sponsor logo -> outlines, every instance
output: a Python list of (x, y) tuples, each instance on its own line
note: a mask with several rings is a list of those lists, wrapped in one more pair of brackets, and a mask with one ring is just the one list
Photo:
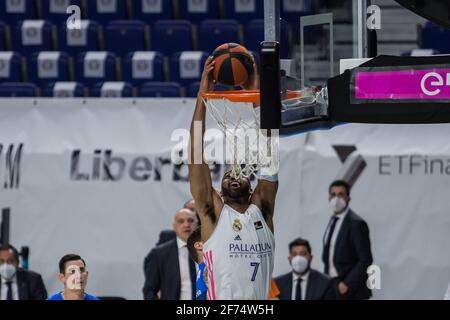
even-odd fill
[[(111, 149), (97, 149), (89, 151), (80, 149), (76, 149), (71, 152), (70, 167), (70, 179), (77, 182), (116, 183), (126, 180), (142, 183), (151, 181), (158, 182), (165, 180), (170, 180), (176, 182), (189, 182), (188, 171), (188, 167), (185, 162), (179, 163), (173, 163), (170, 156), (150, 156), (145, 154), (132, 156), (125, 156), (122, 154), (118, 154)], [(228, 169), (227, 165), (212, 163), (209, 166), (213, 182), (220, 182), (223, 176)], [(255, 179), (253, 176), (251, 180)]]
[(263, 226), (262, 221), (257, 221), (253, 224), (255, 225), (255, 229), (258, 230), (263, 228)]
[(234, 241), (242, 241), (241, 237), (238, 235), (234, 238)]
[[(421, 88), (422, 92), (428, 96), (435, 96), (441, 93), (441, 89), (446, 86), (450, 87), (450, 73), (446, 73), (445, 76), (445, 81), (443, 75), (440, 74), (436, 72), (430, 72), (426, 74), (422, 77), (421, 84)], [(430, 88), (426, 87), (427, 80), (431, 79), (429, 80), (431, 80), (430, 85), (429, 83)]]
[(338, 175), (338, 179), (347, 181), (352, 187), (360, 177), (367, 167), (367, 163), (360, 153), (357, 151), (357, 147), (353, 145), (334, 145), (333, 147), (335, 151), (343, 166)]
[(229, 246), (229, 253), (236, 254), (244, 253), (248, 254), (252, 254), (267, 253), (272, 251), (272, 248), (270, 244), (266, 242), (266, 243), (249, 244), (247, 243), (230, 243)]

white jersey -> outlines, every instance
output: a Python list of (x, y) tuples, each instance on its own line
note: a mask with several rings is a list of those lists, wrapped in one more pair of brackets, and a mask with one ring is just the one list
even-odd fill
[(208, 300), (267, 300), (273, 271), (275, 242), (273, 234), (266, 223), (260, 209), (252, 203), (243, 215), (225, 204), (216, 227), (210, 239), (204, 243), (203, 250), (204, 260), (207, 267), (209, 284), (208, 289)]

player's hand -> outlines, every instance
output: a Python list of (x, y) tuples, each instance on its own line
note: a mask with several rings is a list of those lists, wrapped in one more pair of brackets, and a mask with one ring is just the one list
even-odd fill
[(200, 84), (199, 93), (200, 94), (208, 91), (212, 91), (214, 87), (213, 73), (212, 71), (214, 70), (215, 62), (214, 58), (210, 55), (207, 60), (205, 62)]
[(247, 82), (242, 85), (242, 87), (246, 90), (259, 90), (260, 86), (259, 85), (259, 80), (260, 80), (257, 66), (254, 58), (252, 54), (250, 53), (251, 59), (252, 57), (253, 66), (253, 70), (252, 74), (250, 74)]

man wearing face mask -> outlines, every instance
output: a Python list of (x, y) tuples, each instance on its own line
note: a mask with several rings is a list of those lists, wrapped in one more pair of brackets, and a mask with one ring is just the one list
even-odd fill
[(281, 276), (275, 279), (277, 285), (280, 291), (279, 300), (329, 300), (334, 299), (334, 295), (331, 284), (331, 278), (315, 270), (310, 267), (312, 259), (311, 247), (308, 241), (301, 238), (299, 238), (289, 243), (289, 250), (290, 254), (288, 259), (292, 268), (292, 272)]
[(47, 292), (41, 276), (37, 273), (19, 268), (19, 254), (16, 248), (11, 245), (0, 245), (0, 275), (1, 279), (0, 294), (1, 300), (43, 300), (47, 299)]
[(351, 200), (350, 195), (350, 186), (347, 182), (338, 180), (332, 183), (329, 188), (329, 201), (332, 211), (332, 215), (325, 232), (323, 240), (324, 245), (322, 258), (325, 268), (325, 273), (333, 278), (333, 282), (338, 299), (369, 299), (371, 296), (371, 292), (366, 283), (368, 278), (367, 269), (373, 262), (368, 225), (364, 220), (350, 209), (349, 204)]

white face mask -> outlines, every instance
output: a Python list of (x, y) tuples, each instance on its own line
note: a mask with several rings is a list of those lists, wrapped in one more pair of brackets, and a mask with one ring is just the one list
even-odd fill
[(341, 213), (347, 206), (347, 202), (343, 199), (339, 197), (335, 197), (330, 200), (330, 205), (334, 213)]
[(14, 265), (6, 263), (2, 263), (4, 264), (0, 265), (0, 275), (3, 279), (7, 280), (11, 280), (14, 276), (16, 272), (16, 268)]
[(294, 271), (295, 272), (299, 274), (303, 274), (304, 273), (308, 270), (309, 266), (309, 260), (304, 257), (305, 256), (298, 255), (294, 257), (293, 257), (291, 261), (291, 264)]

